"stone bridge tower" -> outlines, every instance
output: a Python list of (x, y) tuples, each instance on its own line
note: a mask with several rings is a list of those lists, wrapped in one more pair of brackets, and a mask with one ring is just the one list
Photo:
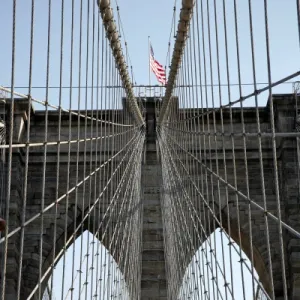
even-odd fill
[[(43, 138), (45, 123), (45, 112), (32, 110), (31, 119), (30, 141), (38, 143), (29, 153), (26, 218), (29, 219), (40, 211), (41, 197), (45, 198), (45, 206), (53, 204), (43, 215), (43, 255), (42, 260), (43, 272), (49, 268), (53, 255), (58, 255), (69, 237), (76, 227), (81, 226), (78, 235), (84, 230), (93, 231), (102, 220), (109, 195), (117, 187), (118, 181), (112, 183), (103, 196), (104, 206), (96, 209), (96, 213), (88, 220), (83, 220), (83, 214), (95, 201), (95, 196), (103, 187), (104, 182), (100, 178), (114, 166), (108, 163), (99, 173), (99, 185), (94, 189), (89, 190), (79, 183), (84, 181), (83, 159), (88, 169), (94, 162), (92, 157), (85, 157), (81, 148), (78, 153), (73, 145), (61, 144), (58, 153), (57, 148), (47, 151), (46, 186), (44, 195), (41, 194), (41, 173), (43, 161), (43, 144), (38, 144)], [(148, 98), (144, 105), (146, 112), (146, 135), (145, 144), (134, 154), (141, 157), (141, 192), (137, 205), (141, 202), (143, 218), (136, 210), (136, 219), (143, 227), (141, 262), (141, 296), (134, 293), (140, 283), (133, 283), (132, 288), (133, 299), (151, 300), (158, 299), (167, 299), (168, 281), (167, 282), (168, 267), (165, 263), (164, 239), (168, 233), (164, 231), (171, 219), (163, 219), (162, 206), (170, 211), (172, 205), (164, 195), (162, 185), (164, 170), (160, 167), (164, 164), (157, 142), (156, 118), (160, 103), (157, 99)], [(293, 95), (275, 95), (274, 100), (276, 132), (278, 172), (280, 181), (281, 212), (284, 223), (300, 232), (299, 169), (296, 135), (285, 136), (279, 133), (295, 132), (295, 100)], [(22, 274), (21, 299), (26, 299), (38, 281), (40, 258), (37, 254), (40, 237), (40, 224), (32, 221), (24, 233), (24, 250), (22, 262)], [(244, 108), (244, 120), (247, 132), (253, 133), (253, 137), (249, 137), (247, 142), (250, 196), (262, 206), (263, 193), (259, 179), (259, 161), (257, 141), (256, 112), (255, 108)], [(21, 208), (23, 203), (25, 155), (21, 148), (14, 147), (12, 165), (9, 232), (21, 226)], [(254, 255), (254, 266), (266, 291), (270, 292), (270, 280), (268, 268), (267, 250), (265, 239), (264, 212), (252, 208), (252, 215)], [(267, 108), (263, 107), (258, 109), (262, 130), (268, 137), (263, 139), (262, 150), (268, 212), (277, 215), (277, 208), (273, 178), (272, 149), (272, 138), (270, 134), (270, 118)], [(283, 227), (283, 235), (289, 299), (300, 300), (300, 240)], [(9, 240), (6, 273), (6, 300), (16, 300), (16, 287), (20, 253), (20, 241), (22, 229)], [(282, 300), (282, 277), (279, 248), (278, 223), (269, 221), (269, 228), (273, 266), (273, 276), (276, 299)], [(14, 144), (23, 144), (25, 139), (25, 130), (28, 122), (26, 110), (27, 100), (16, 98), (14, 112), (14, 127), (13, 138)], [(224, 229), (227, 230), (230, 223), (231, 237), (238, 242), (234, 198), (237, 192), (228, 192), (230, 215), (225, 205), (226, 199), (226, 190), (223, 185), (221, 197), (220, 208)], [(249, 203), (247, 199), (240, 198), (240, 226), (243, 238), (241, 248), (249, 256), (249, 217), (247, 213)], [(243, 180), (245, 168), (241, 136), (236, 138), (236, 161), (238, 173), (238, 191), (247, 192), (246, 186)], [(76, 118), (67, 114), (62, 114), (62, 129), (61, 136), (68, 141), (70, 123), (72, 140), (77, 138)], [(57, 144), (57, 111), (49, 111), (48, 125), (49, 131), (49, 140)], [(112, 153), (117, 153), (132, 136), (130, 132), (124, 134), (121, 140), (108, 139), (109, 148)], [(233, 183), (230, 149), (230, 143), (225, 140), (228, 183)], [(194, 253), (190, 252), (182, 269), (178, 268), (177, 284), (180, 288), (185, 270)], [(239, 108), (233, 108), (233, 120), (236, 128), (241, 122)], [(229, 111), (223, 110), (225, 133), (229, 131)], [(76, 193), (66, 194), (67, 177), (71, 186), (77, 186)], [(211, 147), (222, 147), (222, 137), (218, 136)], [(76, 195), (81, 198), (84, 192), (89, 201), (82, 203), (76, 202)], [(223, 157), (218, 157), (220, 174), (224, 174)], [(53, 203), (57, 193), (68, 200), (58, 203)], [(201, 180), (201, 175), (191, 168), (191, 176), (196, 180)], [(103, 130), (106, 136), (115, 129), (107, 124)], [(199, 151), (198, 144), (189, 144), (190, 150)], [(56, 169), (58, 154), (60, 162), (59, 177)], [(119, 110), (120, 118), (126, 118), (126, 111)], [(199, 215), (208, 213), (205, 209), (199, 208)], [(53, 229), (55, 220), (58, 227), (54, 237)], [(107, 153), (101, 153), (100, 161), (104, 161)], [(220, 126), (220, 116), (216, 114), (217, 126)], [(107, 111), (100, 112), (103, 117), (110, 115)], [(104, 239), (103, 243), (107, 248), (110, 241)], [(193, 248), (197, 249), (201, 246), (199, 240)], [(125, 274), (125, 280), (130, 281), (130, 274)], [(198, 203), (202, 200), (196, 197), (193, 201)], [(57, 179), (61, 183), (56, 191)], [(11, 105), (7, 99), (6, 110)], [(92, 143), (87, 143), (86, 148), (92, 147)], [(178, 111), (187, 115), (189, 111)], [(117, 158), (114, 163), (121, 162)], [(120, 266), (122, 272), (125, 266)], [(179, 234), (186, 235), (187, 231)]]

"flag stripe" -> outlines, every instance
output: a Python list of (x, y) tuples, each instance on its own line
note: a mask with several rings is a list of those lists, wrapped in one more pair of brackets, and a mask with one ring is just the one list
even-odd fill
[(157, 68), (157, 70), (165, 73), (165, 70), (157, 61), (150, 57), (150, 62), (153, 67), (155, 67), (156, 70)]
[(165, 76), (165, 71), (163, 70), (156, 69), (158, 68), (154, 65), (156, 64), (151, 64), (152, 71), (155, 73), (157, 73), (162, 76)]
[(159, 72), (156, 68), (155, 66), (151, 66), (151, 68), (153, 72), (156, 76), (157, 77), (164, 78), (165, 80), (166, 77), (165, 72)]
[(161, 64), (156, 60), (155, 61), (152, 45), (150, 45), (150, 66), (152, 71), (155, 75), (158, 81), (163, 84), (165, 85), (166, 83), (166, 75), (165, 70)]
[(165, 75), (157, 73), (157, 72), (154, 71), (156, 70), (152, 70), (156, 76), (157, 78), (165, 80), (166, 79)]

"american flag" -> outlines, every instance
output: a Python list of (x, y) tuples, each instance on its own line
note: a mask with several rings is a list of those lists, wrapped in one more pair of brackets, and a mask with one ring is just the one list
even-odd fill
[(150, 45), (150, 65), (151, 69), (156, 76), (157, 80), (164, 85), (166, 84), (166, 75), (165, 70), (161, 64), (156, 60), (155, 61), (153, 49), (151, 43)]

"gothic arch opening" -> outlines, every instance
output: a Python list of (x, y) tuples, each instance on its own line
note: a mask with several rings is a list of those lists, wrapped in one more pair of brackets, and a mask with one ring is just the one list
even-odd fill
[(229, 299), (262, 300), (269, 299), (257, 272), (246, 254), (232, 238), (219, 229), (216, 229), (199, 248), (195, 253), (186, 269), (178, 295), (178, 300), (189, 299)]
[(129, 293), (124, 277), (115, 260), (109, 252), (104, 246), (93, 234), (86, 230), (75, 241), (66, 251), (64, 255), (58, 261), (46, 285), (43, 296), (43, 300), (58, 299), (79, 299), (80, 296), (86, 299), (93, 299), (94, 297), (98, 299), (119, 299), (130, 300)]

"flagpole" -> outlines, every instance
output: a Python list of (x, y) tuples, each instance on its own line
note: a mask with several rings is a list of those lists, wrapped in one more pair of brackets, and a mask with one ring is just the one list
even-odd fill
[(148, 51), (149, 67), (149, 84), (150, 98), (151, 96), (151, 76), (150, 61), (150, 36), (148, 36)]

